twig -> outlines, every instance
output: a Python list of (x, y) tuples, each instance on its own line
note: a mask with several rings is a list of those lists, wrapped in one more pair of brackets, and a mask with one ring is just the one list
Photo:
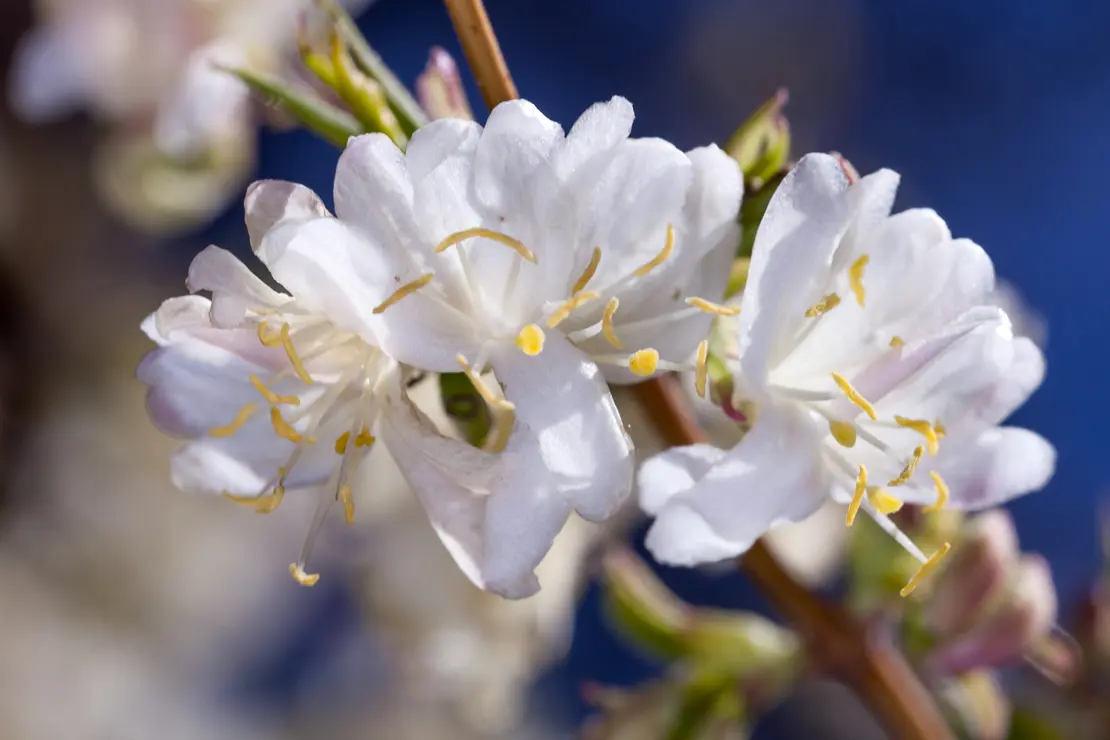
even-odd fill
[(509, 73), (498, 42), (491, 26), (482, 0), (444, 0), (464, 52), (487, 106), (492, 110), (498, 103), (520, 97)]
[[(953, 736), (929, 695), (899, 653), (890, 645), (872, 638), (867, 629), (838, 606), (826, 603), (793, 579), (762, 543), (756, 543), (741, 560), (741, 567), (779, 611), (792, 622), (807, 641), (810, 655), (824, 672), (850, 685), (892, 735), (903, 740), (951, 740)], [(518, 96), (506, 66), (481, 0), (444, 0), (473, 73), (489, 108)], [(636, 386), (638, 396), (661, 436), (669, 445), (684, 445), (704, 441), (704, 435), (687, 412), (681, 390), (672, 377), (662, 377)]]

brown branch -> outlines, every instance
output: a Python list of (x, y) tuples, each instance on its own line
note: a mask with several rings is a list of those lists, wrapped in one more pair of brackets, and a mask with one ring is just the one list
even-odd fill
[(487, 15), (482, 0), (444, 0), (467, 60), (487, 106), (491, 109), (501, 102), (519, 97)]
[[(851, 686), (893, 736), (905, 740), (950, 740), (953, 736), (929, 695), (899, 653), (887, 643), (874, 639), (867, 629), (843, 609), (820, 599), (792, 578), (762, 543), (757, 542), (741, 560), (741, 567), (777, 609), (794, 625), (807, 642), (810, 655), (821, 670)], [(469, 63), (489, 108), (518, 96), (481, 0), (444, 0)], [(673, 377), (662, 377), (636, 386), (637, 393), (660, 435), (669, 445), (684, 445), (704, 441), (704, 434), (686, 411), (684, 397)]]

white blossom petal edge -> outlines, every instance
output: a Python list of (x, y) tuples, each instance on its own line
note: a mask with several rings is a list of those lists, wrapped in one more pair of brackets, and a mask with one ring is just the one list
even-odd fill
[(962, 509), (983, 509), (1044, 486), (1055, 468), (1055, 448), (1032, 431), (996, 426), (1030, 395), (1043, 379), (1044, 359), (1031, 340), (1014, 336), (1006, 313), (989, 304), (994, 282), (993, 264), (979, 245), (954, 238), (934, 211), (920, 209), (889, 215), (898, 182), (898, 175), (884, 169), (850, 184), (836, 158), (814, 153), (802, 159), (773, 196), (757, 235), (737, 326), (739, 352), (734, 359), (734, 406), (755, 414), (754, 428), (729, 452), (702, 445), (670, 450), (644, 463), (639, 475), (640, 505), (656, 518), (647, 539), (649, 550), (662, 562), (689, 565), (739, 555), (774, 524), (806, 518), (830, 495), (849, 504), (848, 524), (862, 508), (928, 568), (933, 563), (886, 516), (906, 502), (926, 505), (926, 512), (947, 505)]

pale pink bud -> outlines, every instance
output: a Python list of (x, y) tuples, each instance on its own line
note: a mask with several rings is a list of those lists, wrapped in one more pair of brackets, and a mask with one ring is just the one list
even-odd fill
[(456, 63), (449, 53), (438, 47), (433, 47), (430, 52), (428, 62), (424, 71), (418, 78), (415, 85), (418, 101), (431, 119), (448, 118), (458, 118), (474, 120)]

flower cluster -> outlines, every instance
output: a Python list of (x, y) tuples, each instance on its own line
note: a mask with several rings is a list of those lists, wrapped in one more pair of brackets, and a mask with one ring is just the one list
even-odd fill
[[(253, 250), (285, 292), (274, 291), (228, 253), (212, 246), (194, 260), (187, 283), (195, 295), (168, 300), (143, 326), (159, 347), (140, 366), (154, 420), (164, 430), (190, 438), (172, 463), (180, 487), (215, 491), (261, 511), (272, 511), (289, 489), (318, 487), (320, 500), (305, 549), (290, 569), (301, 584), (316, 582), (305, 568), (315, 533), (335, 501), (353, 521), (355, 472), (379, 436), (422, 504), (445, 547), (476, 586), (510, 597), (526, 597), (540, 588), (533, 572), (572, 512), (592, 521), (611, 517), (633, 488), (634, 452), (607, 385), (636, 382), (663, 371), (693, 370), (704, 393), (711, 322), (735, 322), (735, 351), (723, 359), (732, 372), (727, 405), (749, 430), (731, 451), (702, 445), (671, 450), (648, 461), (640, 472), (641, 505), (656, 518), (647, 545), (660, 561), (689, 565), (738, 555), (775, 523), (806, 518), (830, 495), (848, 505), (848, 524), (862, 508), (929, 568), (933, 563), (887, 517), (904, 503), (981, 509), (1043, 485), (1055, 464), (1052, 446), (1030, 431), (995, 426), (1040, 384), (1044, 361), (1032, 341), (1014, 337), (1007, 315), (988, 301), (994, 282), (992, 262), (975, 243), (951, 237), (942, 219), (926, 209), (890, 215), (898, 176), (885, 170), (853, 182), (838, 158), (805, 156), (778, 187), (760, 224), (740, 306), (722, 305), (740, 234), (743, 176), (737, 161), (713, 146), (684, 153), (662, 140), (629, 138), (634, 115), (630, 103), (618, 97), (587, 110), (568, 134), (524, 100), (502, 103), (484, 126), (454, 117), (437, 120), (416, 131), (404, 152), (381, 133), (351, 138), (336, 169), (333, 216), (315, 194), (299, 185), (269, 181), (252, 185), (245, 203)], [(409, 397), (406, 386), (418, 374), (462, 371), (500, 422), (490, 443), (479, 449), (443, 433)]]
[[(337, 165), (333, 217), (315, 193), (282, 181), (255, 183), (246, 196), (247, 225), (255, 253), (287, 293), (273, 291), (230, 254), (212, 246), (197, 257), (189, 273), (189, 289), (212, 294), (169, 299), (143, 326), (159, 347), (144, 360), (138, 375), (148, 385), (151, 416), (164, 431), (191, 438), (173, 459), (173, 479), (182, 488), (216, 491), (264, 512), (274, 510), (289, 489), (319, 486), (321, 500), (303, 553), (290, 570), (303, 585), (316, 581), (305, 569), (313, 538), (332, 503), (341, 502), (350, 521), (355, 514), (351, 485), (361, 459), (380, 436), (426, 510), (438, 535), (466, 575), (480, 587), (511, 597), (525, 597), (540, 588), (533, 572), (572, 511), (594, 521), (612, 516), (632, 489), (633, 450), (606, 384), (638, 381), (662, 370), (684, 369), (717, 312), (738, 235), (736, 218), (744, 186), (738, 164), (714, 146), (683, 153), (662, 140), (628, 138), (634, 116), (629, 102), (618, 98), (587, 110), (568, 134), (525, 101), (508, 102), (494, 109), (485, 127), (458, 118), (438, 120), (417, 131), (403, 154), (384, 134), (352, 138)], [(461, 372), (507, 423), (497, 444), (482, 450), (442, 434), (410, 400), (405, 387), (414, 372)]]

